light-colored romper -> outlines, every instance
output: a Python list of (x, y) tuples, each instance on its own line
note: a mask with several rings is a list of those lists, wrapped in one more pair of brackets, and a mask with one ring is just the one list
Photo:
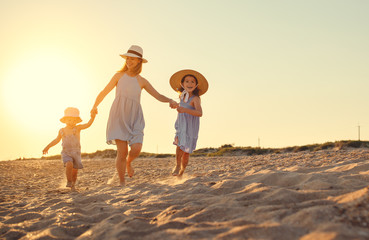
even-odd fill
[(107, 135), (107, 144), (116, 144), (115, 140), (118, 139), (123, 141), (127, 141), (131, 145), (135, 143), (143, 143), (144, 130), (145, 124), (144, 118), (140, 102), (141, 92), (141, 88), (136, 77), (131, 77), (126, 74), (124, 74), (119, 80), (116, 87), (116, 95), (110, 110), (109, 119), (108, 118), (106, 137)]
[[(196, 148), (197, 141), (198, 137), (200, 118), (187, 113), (178, 113), (177, 119), (175, 123), (175, 127), (176, 131), (174, 144), (178, 146), (183, 151), (187, 153), (192, 153)], [(190, 103), (194, 96), (189, 98), (187, 103), (181, 99), (180, 106), (191, 109), (195, 109)]]
[(73, 168), (78, 169), (82, 169), (83, 167), (81, 160), (81, 148), (80, 141), (77, 135), (77, 131), (76, 128), (73, 128), (73, 134), (67, 135), (64, 133), (63, 129), (61, 130), (62, 142), (62, 150), (61, 155), (64, 165), (69, 161), (73, 161)]

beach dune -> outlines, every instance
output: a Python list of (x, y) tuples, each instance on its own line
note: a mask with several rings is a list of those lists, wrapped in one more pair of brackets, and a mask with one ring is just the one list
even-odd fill
[(117, 187), (118, 179), (114, 177), (115, 170), (114, 159), (83, 159), (84, 169), (80, 172), (76, 193), (64, 187), (66, 183), (62, 160), (21, 160), (0, 162), (0, 238), (9, 239), (215, 239), (298, 239), (306, 240), (327, 239), (369, 239), (369, 149), (346, 149), (310, 152), (285, 153), (250, 156), (204, 157), (191, 158), (183, 178), (179, 179), (170, 175), (174, 162), (174, 158), (140, 158), (134, 161), (135, 176), (128, 180), (125, 188)]

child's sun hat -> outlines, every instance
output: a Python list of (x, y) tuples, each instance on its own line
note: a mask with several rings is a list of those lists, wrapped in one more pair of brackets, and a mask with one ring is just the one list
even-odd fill
[(194, 76), (197, 79), (198, 83), (197, 87), (199, 90), (199, 96), (200, 96), (207, 92), (209, 86), (208, 82), (204, 76), (200, 73), (194, 70), (187, 69), (176, 72), (172, 75), (170, 79), (170, 84), (173, 89), (177, 92), (181, 89), (181, 82), (184, 77), (190, 75)]
[(123, 58), (126, 59), (128, 57), (134, 57), (142, 59), (143, 64), (149, 62), (144, 58), (143, 57), (143, 50), (140, 46), (134, 45), (133, 45), (128, 49), (127, 53), (121, 54), (119, 55)]
[(76, 108), (73, 107), (69, 107), (65, 109), (64, 113), (64, 117), (63, 117), (59, 120), (63, 123), (65, 123), (65, 120), (68, 118), (75, 118), (77, 123), (82, 122), (82, 120), (79, 115), (79, 110)]

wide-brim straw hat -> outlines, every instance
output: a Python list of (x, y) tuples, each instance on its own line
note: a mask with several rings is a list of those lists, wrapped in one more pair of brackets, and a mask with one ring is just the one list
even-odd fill
[(77, 123), (82, 122), (82, 120), (79, 115), (79, 110), (77, 108), (71, 107), (69, 107), (65, 109), (64, 113), (64, 117), (63, 117), (59, 120), (64, 123), (67, 118), (75, 118)]
[(133, 45), (128, 49), (127, 53), (121, 54), (119, 55), (125, 59), (128, 57), (134, 57), (142, 59), (143, 64), (149, 62), (144, 58), (143, 57), (143, 50), (140, 46), (134, 45)]
[(187, 75), (191, 75), (195, 76), (198, 82), (198, 86), (197, 87), (199, 90), (199, 96), (200, 96), (207, 92), (209, 86), (208, 82), (204, 76), (200, 73), (194, 70), (187, 69), (176, 72), (172, 75), (170, 79), (170, 84), (173, 89), (178, 92), (181, 88), (181, 82), (184, 76), (185, 77)]

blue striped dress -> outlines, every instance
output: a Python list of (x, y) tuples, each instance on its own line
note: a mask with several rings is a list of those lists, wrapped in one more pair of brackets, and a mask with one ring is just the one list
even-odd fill
[[(200, 120), (199, 122), (200, 117), (194, 116), (187, 113), (178, 113), (177, 119), (175, 123), (175, 127), (176, 131), (175, 136), (175, 140), (174, 144), (178, 146), (183, 151), (187, 153), (192, 153), (196, 149), (196, 145), (198, 137), (199, 128)], [(180, 106), (191, 109), (196, 109), (189, 104), (195, 96), (191, 96), (186, 104), (181, 98)]]

